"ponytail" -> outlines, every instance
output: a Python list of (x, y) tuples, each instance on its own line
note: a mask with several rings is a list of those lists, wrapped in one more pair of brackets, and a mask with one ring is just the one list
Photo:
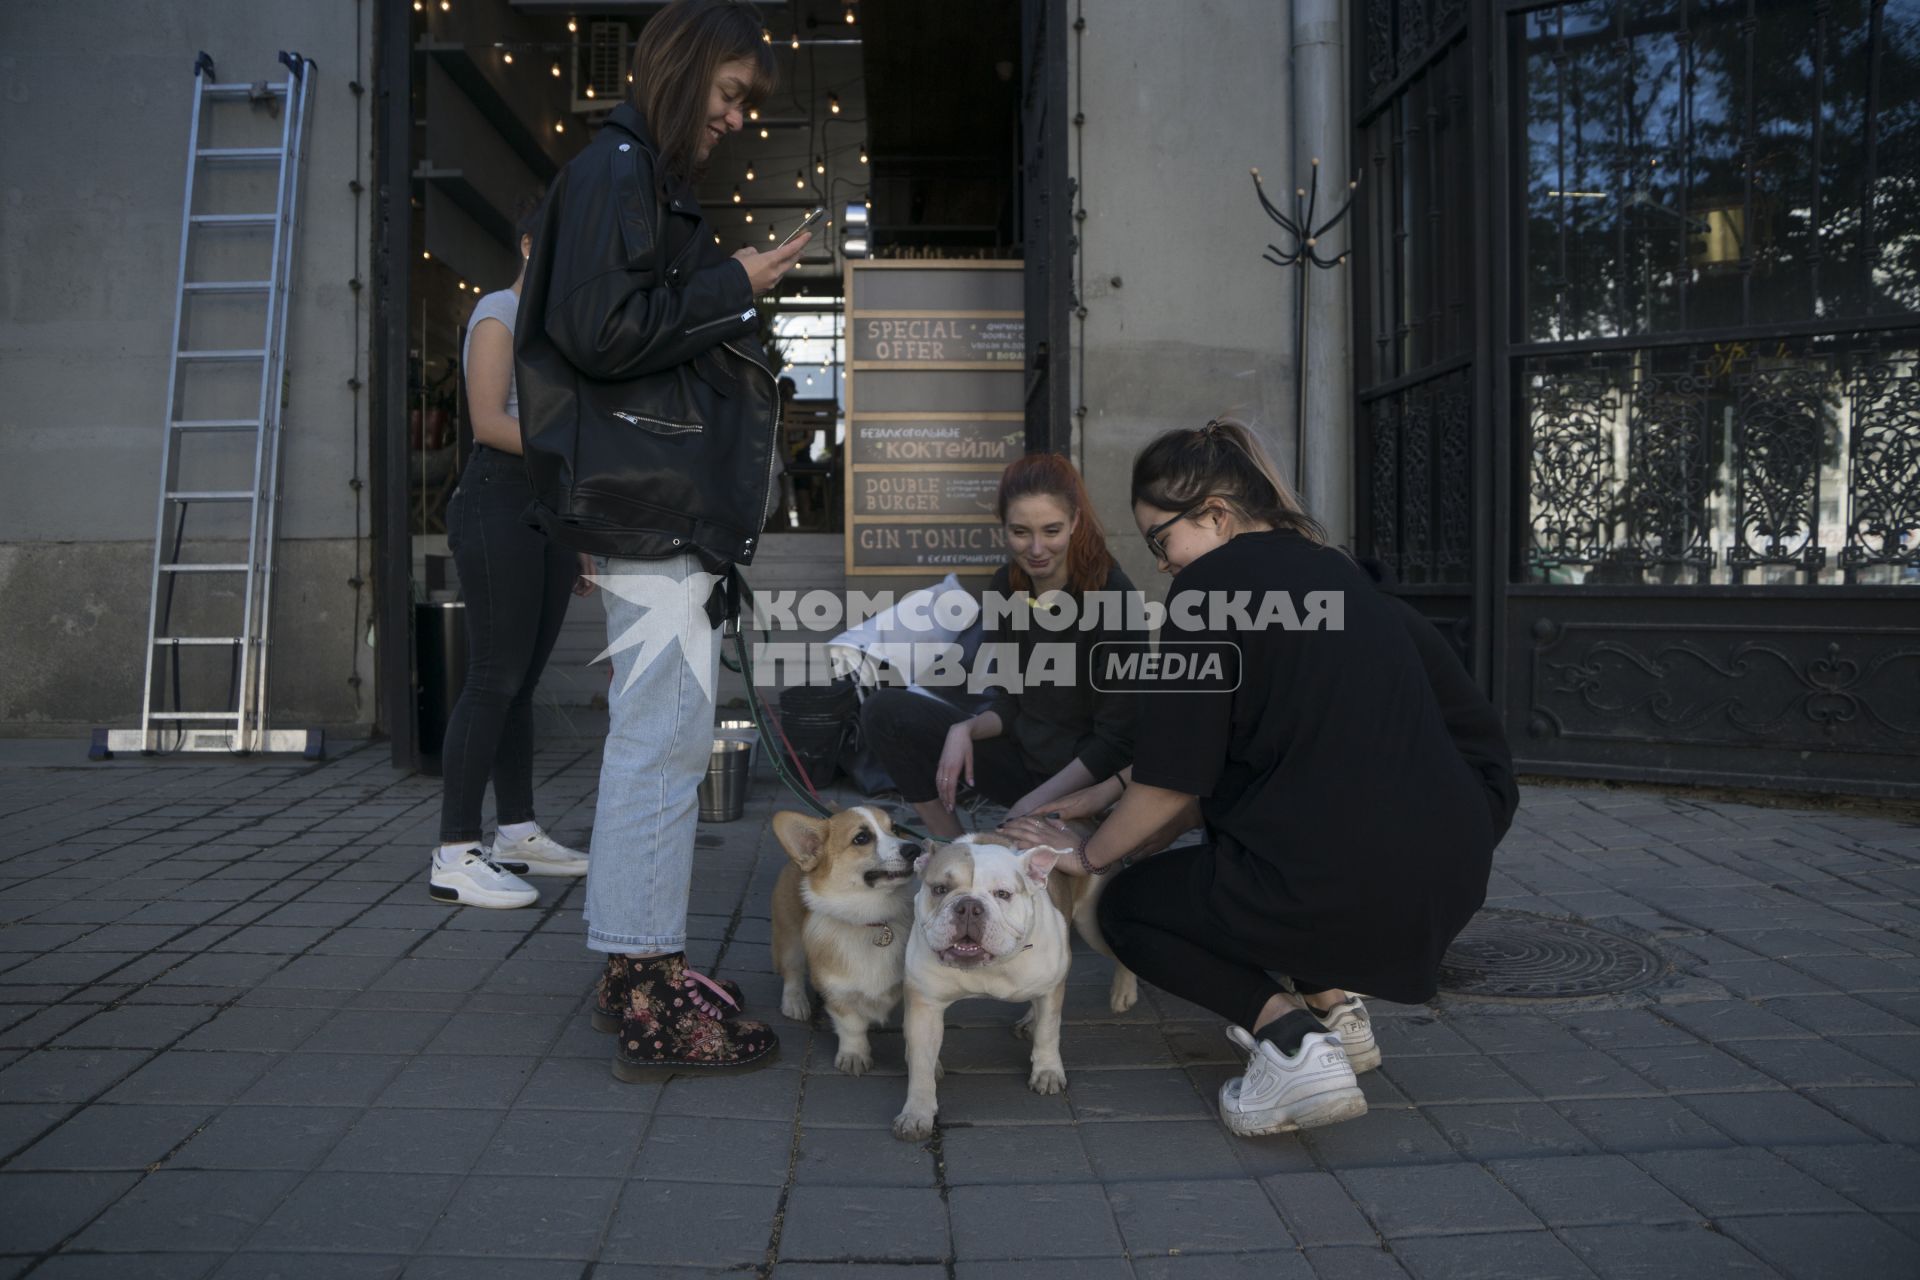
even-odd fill
[(1169, 512), (1188, 510), (1210, 496), (1219, 498), (1244, 519), (1295, 532), (1319, 545), (1328, 541), (1323, 528), (1306, 510), (1249, 427), (1234, 418), (1215, 418), (1198, 430), (1174, 429), (1150, 443), (1135, 460), (1132, 477), (1132, 501)]

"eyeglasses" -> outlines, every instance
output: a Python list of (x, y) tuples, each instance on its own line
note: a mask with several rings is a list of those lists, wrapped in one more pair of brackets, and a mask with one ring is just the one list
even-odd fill
[(1169, 561), (1169, 555), (1160, 537), (1166, 530), (1186, 517), (1204, 503), (1204, 498), (1197, 502), (1191, 504), (1167, 520), (1149, 528), (1143, 535), (1151, 553), (1160, 561)]

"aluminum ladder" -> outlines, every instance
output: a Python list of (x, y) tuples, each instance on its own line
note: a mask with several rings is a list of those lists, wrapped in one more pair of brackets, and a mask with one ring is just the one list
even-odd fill
[[(281, 82), (219, 83), (212, 58), (202, 50), (195, 62), (173, 330), (170, 352), (139, 729), (95, 730), (89, 755), (102, 760), (116, 752), (295, 752), (318, 759), (323, 743), (318, 730), (275, 730), (268, 722), (269, 639), (285, 381), (287, 325), (301, 172), (315, 64), (295, 51), (278, 54), (286, 75)], [(226, 706), (183, 707), (182, 661), (227, 654)], [(224, 632), (237, 606), (238, 627), (228, 634), (173, 634), (176, 595), (188, 584), (206, 592), (195, 604), (195, 630)], [(192, 672), (195, 692), (205, 696), (220, 682), (216, 663)], [(258, 277), (260, 241), (271, 237), (263, 278), (207, 278), (204, 273)], [(271, 178), (272, 209), (220, 207), (259, 203)], [(187, 533), (190, 510), (216, 526)], [(249, 369), (257, 369), (257, 393), (250, 395)], [(217, 269), (245, 259), (241, 271)], [(226, 549), (243, 544), (241, 559)]]

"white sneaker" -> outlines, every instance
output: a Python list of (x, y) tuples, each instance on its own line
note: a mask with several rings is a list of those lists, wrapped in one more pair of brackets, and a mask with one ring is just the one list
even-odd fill
[(1318, 1015), (1330, 1030), (1338, 1034), (1351, 1066), (1356, 1075), (1373, 1070), (1380, 1065), (1381, 1055), (1368, 1012), (1358, 997), (1352, 996)]
[(430, 878), (430, 893), (435, 899), (464, 905), (502, 909), (525, 907), (537, 901), (538, 891), (510, 871), (488, 859), (483, 850), (475, 846), (455, 863), (443, 865), (436, 855), (433, 860)]
[(1220, 1115), (1227, 1128), (1239, 1136), (1258, 1136), (1331, 1124), (1363, 1115), (1368, 1107), (1336, 1032), (1308, 1031), (1295, 1054), (1288, 1056), (1269, 1040), (1257, 1040), (1239, 1026), (1227, 1027), (1228, 1038), (1250, 1057), (1246, 1074), (1226, 1082), (1220, 1090)]
[(557, 843), (542, 831), (516, 841), (502, 842), (496, 834), (490, 855), (494, 862), (511, 866), (517, 873), (561, 877), (584, 877), (588, 870), (588, 855)]

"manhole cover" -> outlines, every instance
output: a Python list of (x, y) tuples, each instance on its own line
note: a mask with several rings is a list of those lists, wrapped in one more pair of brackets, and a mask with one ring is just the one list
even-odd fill
[(1514, 911), (1490, 910), (1478, 914), (1452, 944), (1442, 961), (1438, 984), (1443, 991), (1457, 995), (1543, 999), (1565, 999), (1616, 993), (1639, 987), (1657, 978), (1664, 966), (1658, 954), (1634, 941), (1585, 924)]

